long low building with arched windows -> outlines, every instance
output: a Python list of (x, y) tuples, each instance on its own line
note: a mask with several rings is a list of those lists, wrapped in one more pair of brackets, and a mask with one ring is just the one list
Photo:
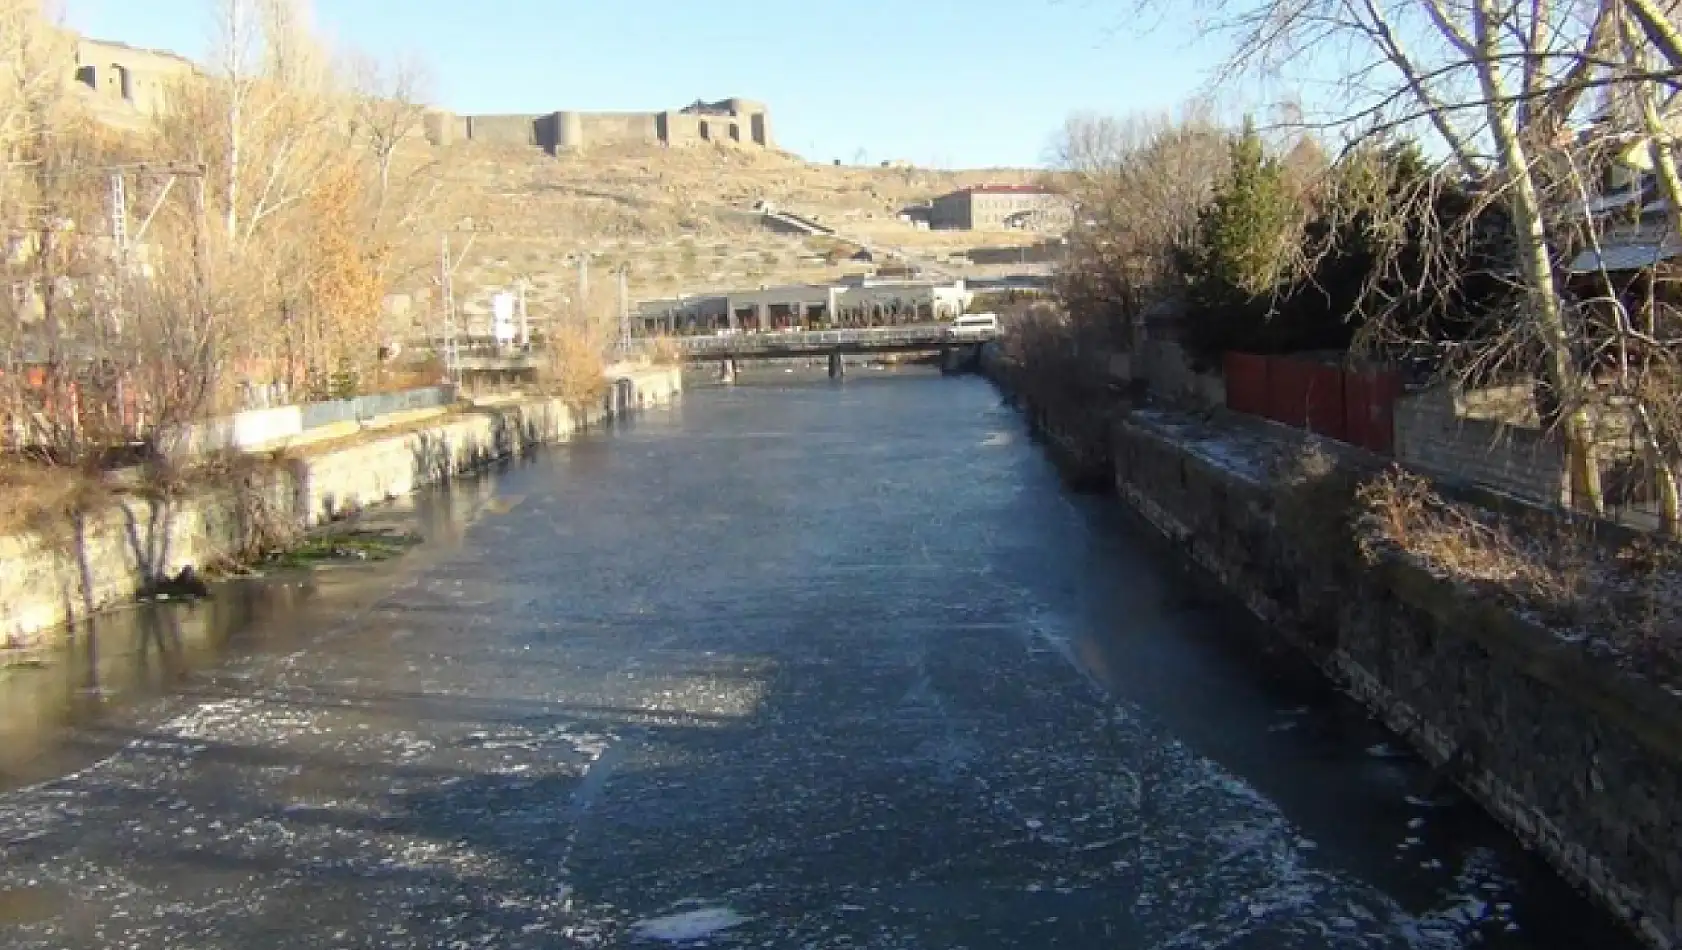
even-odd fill
[(949, 283), (912, 279), (853, 277), (831, 284), (796, 284), (764, 287), (725, 294), (698, 295), (643, 302), (638, 309), (643, 331), (648, 334), (839, 327), (894, 326), (949, 320), (966, 310), (973, 297), (962, 280)]

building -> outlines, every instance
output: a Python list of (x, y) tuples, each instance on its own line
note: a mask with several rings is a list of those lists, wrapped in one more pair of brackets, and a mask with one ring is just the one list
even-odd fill
[(426, 119), (426, 134), (435, 145), (446, 145), (458, 140), (524, 145), (557, 154), (582, 151), (595, 146), (630, 143), (685, 147), (714, 143), (758, 149), (774, 149), (768, 109), (764, 104), (739, 97), (708, 103), (701, 100), (681, 109), (655, 112), (596, 112), (562, 111), (545, 114), (461, 115), (440, 111), (431, 112)]
[(95, 105), (96, 111), (108, 118), (127, 111), (141, 117), (157, 116), (166, 109), (169, 90), (175, 83), (197, 74), (197, 69), (191, 61), (174, 53), (136, 48), (120, 43), (90, 39), (69, 33), (75, 55), (70, 67), (77, 90)]
[(962, 230), (1000, 230), (1029, 228), (1035, 230), (1066, 230), (1072, 218), (1072, 205), (1067, 197), (1047, 187), (1036, 185), (981, 185), (959, 190), (934, 199), (929, 210), (929, 224), (933, 229)]
[(947, 285), (925, 280), (854, 277), (832, 284), (797, 284), (765, 287), (722, 295), (697, 296), (645, 302), (637, 308), (643, 332), (650, 335), (674, 333), (705, 333), (720, 330), (767, 330), (840, 327), (889, 326), (951, 319), (966, 310), (974, 297), (961, 280)]

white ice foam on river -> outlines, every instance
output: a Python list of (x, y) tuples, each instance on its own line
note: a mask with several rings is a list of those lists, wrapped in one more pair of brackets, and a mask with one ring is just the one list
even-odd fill
[(740, 925), (746, 920), (741, 915), (726, 907), (709, 907), (636, 922), (631, 929), (636, 935), (644, 939), (677, 943), (700, 941)]

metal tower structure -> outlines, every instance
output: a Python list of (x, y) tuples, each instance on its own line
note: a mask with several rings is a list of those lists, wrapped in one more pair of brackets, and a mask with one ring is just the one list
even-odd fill
[(628, 266), (622, 266), (617, 270), (618, 283), (619, 329), (618, 352), (622, 359), (631, 353), (632, 340), (628, 292)]
[(460, 361), (455, 299), (453, 293), (453, 277), (454, 263), (451, 257), (449, 237), (447, 233), (442, 237), (441, 256), (440, 293), (443, 311), (443, 355), (447, 380), (454, 384), (460, 384)]
[(130, 245), (128, 226), (128, 201), (126, 191), (125, 174), (121, 171), (114, 171), (111, 176), (111, 208), (113, 241), (115, 254), (120, 267), (126, 268)]

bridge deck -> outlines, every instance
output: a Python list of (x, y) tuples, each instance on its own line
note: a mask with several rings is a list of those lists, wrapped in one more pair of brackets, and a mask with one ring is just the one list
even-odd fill
[(816, 356), (834, 353), (874, 353), (938, 348), (949, 343), (981, 343), (983, 338), (950, 339), (943, 324), (908, 327), (743, 333), (720, 336), (679, 337), (675, 342), (685, 356), (692, 359), (774, 357), (810, 355)]

